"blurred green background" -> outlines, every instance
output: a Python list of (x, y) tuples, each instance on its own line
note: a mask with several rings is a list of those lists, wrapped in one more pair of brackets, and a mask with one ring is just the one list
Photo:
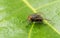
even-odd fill
[[(0, 38), (60, 38), (60, 0), (0, 0)], [(31, 30), (32, 24), (29, 24), (29, 23), (28, 21), (27, 18), (30, 14), (34, 14), (34, 11), (31, 9), (31, 7), (34, 8), (36, 11), (39, 12), (39, 14), (41, 14), (43, 16), (43, 18), (45, 18), (51, 21), (48, 21), (49, 24), (51, 24), (51, 27), (48, 24), (45, 23), (42, 23), (42, 24), (34, 24), (34, 27), (32, 28), (32, 30)], [(30, 37), (29, 37), (29, 33), (30, 33)], [(29, 7), (28, 5), (30, 5)], [(53, 27), (52, 29), (51, 27)], [(53, 28), (55, 28), (54, 30)], [(30, 32), (30, 30), (32, 31)], [(55, 30), (56, 29), (56, 31)], [(27, 4), (28, 3), (28, 4)], [(56, 32), (57, 31), (57, 32)]]

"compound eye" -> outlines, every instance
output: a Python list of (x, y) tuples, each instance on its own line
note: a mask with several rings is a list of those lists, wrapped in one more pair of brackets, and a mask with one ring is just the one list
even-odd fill
[(32, 18), (32, 16), (28, 16), (28, 20), (31, 20)]

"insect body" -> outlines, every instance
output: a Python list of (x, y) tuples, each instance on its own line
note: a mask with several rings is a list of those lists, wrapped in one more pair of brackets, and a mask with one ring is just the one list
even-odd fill
[(28, 16), (28, 20), (32, 22), (36, 22), (40, 23), (44, 20), (43, 19), (40, 15), (36, 14), (31, 14), (33, 15)]

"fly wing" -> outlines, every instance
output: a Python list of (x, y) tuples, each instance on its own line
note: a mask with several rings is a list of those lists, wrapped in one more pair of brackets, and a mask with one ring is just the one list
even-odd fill
[(46, 15), (42, 12), (38, 12), (38, 14), (44, 19), (42, 20), (52, 21), (50, 20), (47, 18), (46, 19)]
[(45, 16), (46, 15), (42, 12), (37, 12), (37, 14), (38, 14), (42, 17), (40, 18), (46, 19)]

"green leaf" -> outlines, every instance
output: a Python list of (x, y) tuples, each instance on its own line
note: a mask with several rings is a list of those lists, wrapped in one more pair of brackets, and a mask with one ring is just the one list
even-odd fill
[[(59, 23), (60, 22), (59, 20), (59, 16), (60, 14), (59, 15), (60, 3), (59, 0), (49, 0), (49, 1), (48, 0), (36, 0), (36, 1), (35, 0), (32, 1), (32, 0), (26, 0), (24, 1), (24, 0), (0, 0), (0, 38), (60, 38), (60, 36), (59, 33), (56, 32), (54, 29), (49, 26), (50, 23), (52, 27), (54, 27), (55, 29), (57, 29), (58, 32), (60, 32), (60, 29), (59, 28), (60, 28), (59, 24), (60, 25)], [(27, 19), (28, 19), (28, 17), (31, 14), (35, 13), (33, 12), (34, 10), (33, 10), (34, 7), (35, 11), (37, 11), (37, 12), (42, 12), (42, 15), (45, 18), (52, 21), (48, 21), (48, 23), (45, 22), (40, 24), (31, 23), (30, 25)], [(53, 15), (52, 15), (53, 12)], [(26, 1), (28, 1), (26, 2)], [(27, 3), (27, 2), (29, 2)], [(40, 6), (41, 6), (41, 7)]]
[[(48, 19), (46, 21), (48, 21), (48, 23), (45, 24), (48, 24), (49, 27), (52, 28), (54, 31), (57, 32), (57, 34), (59, 34), (60, 35), (60, 23), (59, 23), (60, 22), (59, 19), (60, 19), (59, 14), (60, 13), (59, 9), (60, 9), (60, 3), (59, 0), (36, 0), (35, 2), (34, 0), (32, 1), (32, 0), (28, 0), (29, 4), (33, 7), (34, 7), (35, 10), (38, 12), (40, 12), (40, 14), (42, 14), (43, 18)], [(55, 33), (53, 37), (50, 37), (50, 38), (55, 38)], [(34, 2), (33, 1), (34, 1)], [(50, 33), (51, 34), (51, 33)], [(41, 37), (42, 38), (42, 37)], [(48, 37), (49, 38), (49, 37)], [(60, 37), (59, 37), (60, 38)]]

